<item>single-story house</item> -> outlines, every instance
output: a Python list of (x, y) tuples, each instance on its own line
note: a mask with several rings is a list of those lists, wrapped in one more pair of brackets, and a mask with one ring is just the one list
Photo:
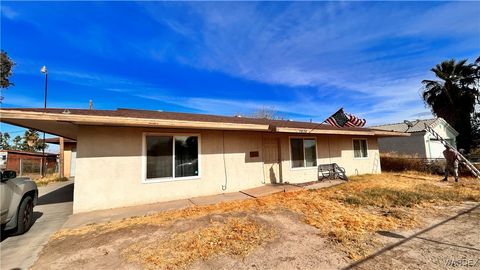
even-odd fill
[(107, 110), (59, 109), (4, 109), (0, 110), (0, 120), (6, 123), (38, 130), (77, 141), (76, 171), (74, 193), (74, 213), (166, 201), (242, 190), (270, 183), (297, 183), (318, 180), (318, 164), (336, 163), (345, 168), (348, 175), (381, 172), (377, 139), (386, 136), (409, 136), (405, 133), (361, 128), (340, 128), (318, 123), (181, 113), (125, 109)]
[(44, 143), (55, 144), (60, 146), (59, 152), (60, 151), (59, 155), (63, 158), (63, 170), (64, 176), (69, 177), (74, 177), (75, 175), (76, 145), (76, 141), (71, 139), (65, 138), (61, 139), (61, 137), (55, 137), (51, 138), (46, 138)]
[[(25, 175), (42, 174), (42, 169), (46, 169), (47, 173), (56, 171), (57, 161), (57, 154), (49, 153), (45, 153), (45, 157), (41, 152), (31, 152), (25, 151), (4, 149), (0, 151), (0, 170), (11, 170), (15, 171), (19, 175)], [(45, 162), (45, 167), (42, 168), (42, 156)]]
[(459, 133), (442, 118), (433, 118), (435, 119), (430, 119), (410, 121), (405, 121), (401, 123), (389, 124), (377, 126), (373, 126), (372, 128), (388, 131), (409, 133), (412, 136), (404, 137), (385, 137), (378, 140), (379, 149), (381, 153), (395, 153), (414, 156), (421, 158), (434, 159), (443, 159), (443, 152), (445, 148), (442, 143), (425, 129), (425, 125), (430, 127), (453, 146), (456, 147), (456, 138)]

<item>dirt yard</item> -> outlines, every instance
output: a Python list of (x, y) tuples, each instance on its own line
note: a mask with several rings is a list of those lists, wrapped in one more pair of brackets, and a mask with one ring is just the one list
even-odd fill
[(480, 269), (480, 206), (477, 204), (472, 204), (459, 207), (452, 207), (461, 214), (452, 215), (449, 219), (436, 220), (425, 230), (417, 234), (410, 236), (409, 232), (399, 232), (397, 233), (385, 232), (380, 233), (386, 243), (394, 244), (393, 248), (380, 250), (364, 260), (358, 262), (354, 269), (374, 270), (397, 269)]
[[(278, 194), (262, 198), (197, 207), (116, 221), (104, 224), (95, 224), (56, 233), (42, 252), (33, 269), (252, 269), (334, 269), (350, 267), (363, 269), (459, 269), (480, 266), (480, 208), (473, 209), (480, 201), (480, 182), (475, 179), (465, 179), (460, 184), (439, 182), (439, 177), (414, 173), (393, 174), (386, 173), (379, 175), (368, 175), (355, 177), (347, 183), (322, 190), (307, 190)], [(385, 250), (381, 249), (394, 243), (398, 245)], [(452, 219), (447, 218), (463, 213)]]

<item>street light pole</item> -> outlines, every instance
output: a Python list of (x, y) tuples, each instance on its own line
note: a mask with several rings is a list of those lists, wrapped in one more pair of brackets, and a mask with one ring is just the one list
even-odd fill
[[(40, 71), (45, 74), (45, 83), (44, 102), (44, 113), (46, 112), (47, 104), (48, 83), (48, 71), (46, 67), (47, 66), (43, 66)], [(45, 176), (45, 132), (43, 132), (43, 136), (42, 153), (42, 176)]]

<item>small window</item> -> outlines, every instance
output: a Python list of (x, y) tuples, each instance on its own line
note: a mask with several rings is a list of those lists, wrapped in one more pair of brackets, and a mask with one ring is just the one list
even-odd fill
[(310, 167), (314, 167), (317, 165), (316, 156), (316, 140), (314, 139), (293, 138), (290, 140), (291, 150), (291, 158), (292, 168)]
[(365, 139), (354, 139), (353, 142), (354, 154), (354, 158), (364, 158), (368, 157), (368, 153), (367, 140)]
[(146, 179), (165, 178), (177, 178), (197, 176), (199, 175), (198, 161), (198, 136), (158, 136), (150, 135), (146, 137)]

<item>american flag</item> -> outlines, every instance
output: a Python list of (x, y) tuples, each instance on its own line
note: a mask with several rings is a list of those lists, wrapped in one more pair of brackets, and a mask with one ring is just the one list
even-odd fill
[(339, 127), (345, 127), (343, 126), (352, 127), (361, 127), (365, 126), (367, 120), (363, 119), (362, 119), (350, 114), (345, 114), (342, 107), (342, 109), (338, 110), (337, 112), (327, 119), (324, 121), (327, 123), (334, 126)]

